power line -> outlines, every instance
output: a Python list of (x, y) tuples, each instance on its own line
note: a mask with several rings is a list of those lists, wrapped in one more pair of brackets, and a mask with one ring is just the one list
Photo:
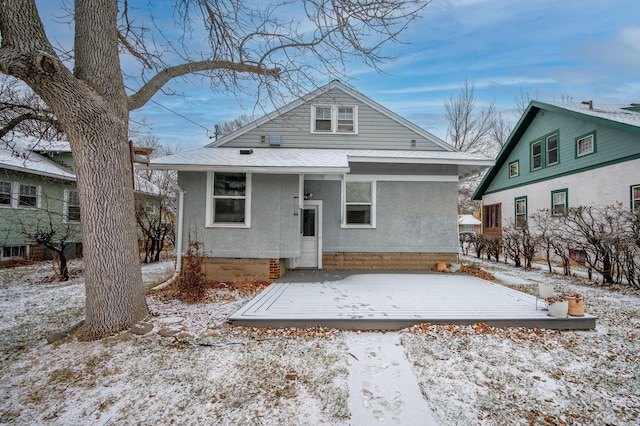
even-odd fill
[(160, 107), (172, 113), (193, 124), (203, 129), (207, 132), (207, 135), (215, 133), (213, 131), (202, 125), (183, 115), (163, 105), (158, 102), (151, 99), (150, 101)]

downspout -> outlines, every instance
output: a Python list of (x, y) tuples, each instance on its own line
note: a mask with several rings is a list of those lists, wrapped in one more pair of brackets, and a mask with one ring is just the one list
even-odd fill
[(179, 276), (181, 271), (182, 251), (183, 231), (184, 195), (185, 191), (181, 188), (175, 180), (170, 177), (167, 171), (165, 171), (165, 177), (178, 193), (178, 211), (175, 250), (176, 248), (176, 266), (174, 275), (164, 282), (152, 288), (152, 290), (160, 290), (167, 287), (175, 282)]

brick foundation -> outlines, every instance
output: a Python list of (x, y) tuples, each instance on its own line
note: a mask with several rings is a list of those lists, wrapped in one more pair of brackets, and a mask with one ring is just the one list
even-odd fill
[(282, 259), (262, 259), (240, 258), (206, 258), (204, 262), (204, 271), (207, 280), (212, 281), (246, 282), (253, 281), (272, 281), (282, 276), (283, 272), (282, 263)]
[(436, 269), (436, 263), (441, 261), (449, 263), (457, 262), (457, 255), (452, 253), (360, 253), (323, 253), (323, 269), (332, 270), (388, 270), (411, 271), (431, 271)]

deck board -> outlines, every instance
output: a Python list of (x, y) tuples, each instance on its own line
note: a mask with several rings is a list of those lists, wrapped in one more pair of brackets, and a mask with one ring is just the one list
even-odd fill
[(533, 296), (478, 278), (461, 274), (420, 274), (410, 273), (380, 274), (364, 273), (342, 276), (336, 273), (312, 273), (305, 277), (298, 275), (286, 276), (272, 284), (229, 318), (231, 324), (241, 326), (266, 327), (307, 327), (316, 326), (363, 330), (382, 329), (395, 330), (419, 323), (440, 323), (467, 324), (480, 322), (499, 327), (512, 326), (535, 328), (566, 329), (595, 329), (596, 317), (588, 314), (582, 317), (550, 318)]

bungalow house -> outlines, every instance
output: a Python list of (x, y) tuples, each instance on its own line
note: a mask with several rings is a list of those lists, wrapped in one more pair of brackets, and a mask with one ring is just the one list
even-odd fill
[[(48, 249), (39, 246), (30, 235), (39, 232), (53, 232), (52, 242), (64, 238), (68, 244), (65, 250), (66, 258), (71, 259), (82, 255), (82, 234), (80, 216), (80, 202), (76, 185), (73, 156), (69, 143), (64, 140), (41, 140), (22, 135), (17, 135), (14, 139), (7, 143), (0, 141), (0, 263), (10, 263), (20, 259), (47, 260), (52, 256)], [(143, 202), (146, 209), (155, 209), (160, 197), (157, 186), (136, 175), (135, 184), (135, 195), (137, 202)]]
[(458, 216), (458, 226), (460, 234), (481, 234), (481, 228), (482, 222), (475, 215), (479, 212), (474, 212), (474, 214), (466, 214)]
[(614, 106), (596, 105), (592, 102), (574, 103), (547, 103), (532, 101), (517, 124), (498, 156), (495, 165), (487, 173), (473, 195), (473, 200), (483, 200), (482, 214), (483, 232), (488, 235), (501, 236), (503, 227), (513, 224), (522, 224), (530, 214), (541, 209), (549, 209), (552, 214), (561, 214), (570, 206), (599, 206), (620, 204), (636, 212), (640, 209), (640, 105)]
[(203, 148), (152, 160), (149, 169), (177, 170), (179, 193), (177, 240), (182, 242), (180, 251), (184, 251), (189, 237), (201, 243), (207, 258), (206, 273), (210, 279), (232, 279), (242, 275), (260, 279), (278, 278), (288, 268), (430, 270), (439, 261), (455, 261), (458, 251), (457, 205), (457, 184), (460, 179), (475, 175), (492, 165), (494, 161), (457, 151), (448, 144), (339, 81), (332, 82)]
[(64, 237), (69, 243), (67, 250), (69, 259), (75, 257), (77, 250), (81, 250), (80, 212), (78, 195), (75, 186), (75, 176), (71, 168), (71, 152), (67, 143), (59, 141), (39, 141), (25, 137), (14, 139), (10, 144), (0, 143), (0, 245), (2, 249), (0, 253), (0, 262), (5, 263), (21, 259), (47, 259), (50, 255), (47, 250), (35, 244), (28, 234), (37, 231), (55, 231), (54, 238)]

